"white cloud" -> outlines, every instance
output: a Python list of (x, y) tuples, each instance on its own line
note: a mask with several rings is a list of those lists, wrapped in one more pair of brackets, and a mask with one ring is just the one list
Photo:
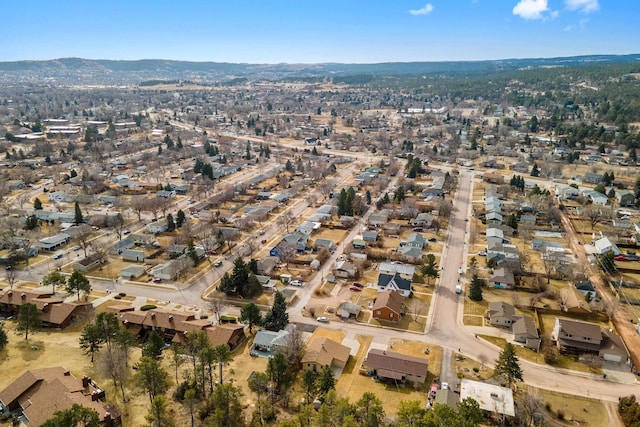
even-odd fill
[(571, 32), (573, 28), (573, 26), (572, 25), (569, 25), (565, 26), (563, 30), (566, 32)]
[(565, 4), (568, 9), (573, 10), (580, 10), (581, 12), (588, 13), (596, 11), (599, 9), (599, 0), (565, 0)]
[(519, 16), (524, 19), (529, 20), (535, 20), (543, 18), (543, 12), (549, 11), (548, 4), (548, 0), (521, 0), (513, 9), (513, 14)]
[(433, 10), (434, 8), (432, 4), (428, 3), (423, 7), (423, 8), (415, 10), (411, 10), (408, 12), (412, 15), (426, 15), (430, 14)]

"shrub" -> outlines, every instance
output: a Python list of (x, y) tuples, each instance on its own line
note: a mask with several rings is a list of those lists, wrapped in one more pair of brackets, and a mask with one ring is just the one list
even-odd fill
[(152, 304), (145, 304), (147, 305), (143, 305), (140, 309), (142, 311), (148, 311), (157, 308), (157, 306)]
[(123, 299), (122, 298), (120, 295), (116, 295), (115, 294), (114, 299), (119, 300)]
[(125, 297), (126, 295), (126, 293), (122, 292), (121, 291), (118, 295), (121, 297)]
[(224, 316), (220, 316), (220, 323), (237, 323), (237, 318), (233, 316), (223, 315)]
[(474, 373), (478, 373), (479, 372), (479, 368), (478, 367), (474, 367), (473, 370)]
[(565, 416), (565, 415), (564, 411), (560, 410), (558, 410), (556, 414), (557, 418), (560, 420), (564, 420)]

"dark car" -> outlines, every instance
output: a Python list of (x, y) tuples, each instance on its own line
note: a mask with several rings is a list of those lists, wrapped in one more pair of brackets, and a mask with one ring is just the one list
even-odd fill
[(361, 283), (357, 282), (353, 282), (352, 286), (359, 287), (357, 288), (362, 288), (364, 287)]
[(358, 287), (354, 286), (351, 286), (350, 289), (351, 291), (358, 292), (362, 291), (362, 289)]

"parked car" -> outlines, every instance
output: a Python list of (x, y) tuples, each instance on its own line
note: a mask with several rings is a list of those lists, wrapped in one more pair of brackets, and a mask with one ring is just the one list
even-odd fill
[(264, 235), (265, 234), (265, 230), (260, 230), (259, 233), (259, 235)]
[(219, 267), (223, 265), (223, 261), (219, 259), (215, 261), (214, 266), (215, 267)]
[(446, 390), (449, 389), (449, 384), (446, 382), (442, 382), (441, 384), (441, 388), (442, 390)]
[(326, 317), (322, 316), (317, 318), (317, 321), (323, 323), (329, 323), (329, 319)]
[(627, 256), (623, 255), (617, 255), (619, 256), (615, 256), (614, 259), (616, 261), (629, 261), (629, 258)]
[(63, 255), (62, 253), (58, 253), (54, 255), (53, 259), (56, 260), (60, 259), (64, 256)]
[(421, 227), (413, 227), (412, 231), (417, 232), (422, 232), (423, 230), (423, 228)]
[(480, 251), (479, 253), (478, 251), (478, 256), (487, 256), (487, 253), (484, 251)]
[(429, 243), (430, 242), (436, 242), (437, 240), (436, 238), (432, 237), (427, 239)]
[(264, 238), (261, 242), (262, 244), (266, 244), (267, 242), (266, 238), (265, 240)]
[(155, 283), (159, 283), (163, 280), (160, 278), (154, 278), (153, 281)]
[(303, 286), (303, 282), (300, 280), (293, 280), (288, 283), (293, 286), (301, 287)]
[(124, 235), (127, 235), (131, 233), (131, 231), (127, 229), (122, 232)]
[(358, 292), (362, 291), (362, 289), (358, 287), (354, 286), (351, 286), (350, 289), (351, 291)]
[(359, 282), (353, 282), (352, 286), (360, 288), (361, 288), (365, 287)]

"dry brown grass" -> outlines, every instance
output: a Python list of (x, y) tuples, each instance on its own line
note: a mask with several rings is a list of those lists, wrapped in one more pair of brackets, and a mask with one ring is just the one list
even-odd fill
[(581, 397), (564, 395), (564, 394), (541, 389), (536, 389), (537, 394), (549, 405), (552, 412), (550, 415), (554, 418), (558, 411), (563, 411), (565, 420), (572, 420), (572, 425), (601, 426), (610, 425), (607, 410), (602, 402), (588, 397), (588, 391), (586, 396)]

